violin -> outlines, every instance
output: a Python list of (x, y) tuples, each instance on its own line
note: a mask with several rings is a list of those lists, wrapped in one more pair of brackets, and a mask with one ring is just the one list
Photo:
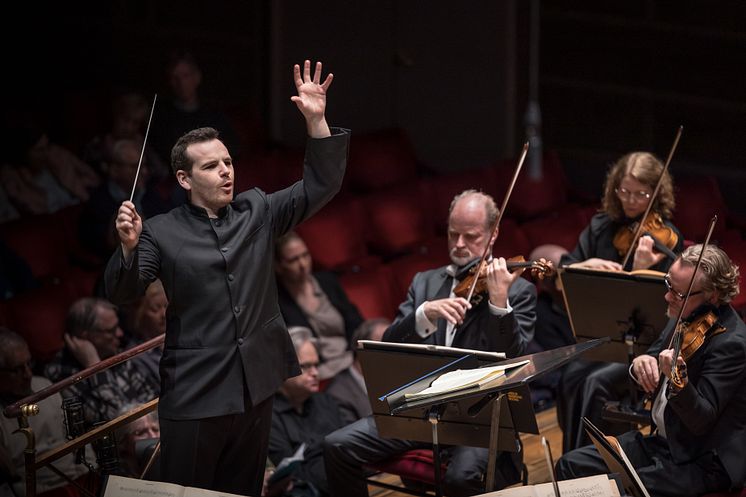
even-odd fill
[(701, 347), (708, 335), (718, 334), (726, 330), (717, 322), (717, 318), (712, 312), (708, 312), (688, 324), (683, 324), (682, 318), (684, 310), (691, 295), (694, 282), (701, 265), (703, 256), (712, 236), (717, 219), (717, 214), (711, 219), (709, 227), (687, 289), (686, 295), (681, 304), (672, 336), (669, 345), (673, 350), (673, 356), (674, 360), (671, 371), (670, 380), (673, 385), (680, 389), (686, 385), (686, 378), (682, 373), (677, 361), (680, 355), (685, 361)]
[[(645, 217), (641, 231), (641, 236), (649, 236), (653, 239), (656, 249), (660, 252), (664, 253), (672, 259), (676, 259), (676, 255), (671, 250), (677, 245), (679, 238), (676, 232), (664, 223), (662, 217), (657, 213), (652, 212)], [(629, 252), (632, 245), (636, 240), (635, 235), (639, 228), (639, 220), (629, 225), (622, 226), (615, 235), (613, 240), (613, 244), (621, 257)]]
[[(481, 265), (482, 269), (477, 277), (476, 270), (480, 265), (473, 264), (462, 278), (453, 291), (457, 297), (468, 298), (470, 289), (474, 283), (474, 279), (477, 279), (476, 284), (473, 291), (473, 295), (485, 294), (488, 290), (486, 278), (486, 266)], [(541, 259), (533, 261), (526, 261), (524, 257), (520, 256), (509, 258), (506, 262), (507, 269), (512, 272), (518, 269), (525, 268), (530, 270), (533, 276), (542, 279), (553, 275), (555, 271), (552, 262)]]
[(690, 323), (682, 323), (675, 332), (674, 339), (681, 341), (678, 344), (674, 341), (674, 347), (678, 346), (682, 357), (686, 362), (704, 343), (707, 337), (716, 335), (725, 331), (725, 329), (718, 321), (717, 315), (713, 311), (709, 311), (697, 317), (697, 318)]

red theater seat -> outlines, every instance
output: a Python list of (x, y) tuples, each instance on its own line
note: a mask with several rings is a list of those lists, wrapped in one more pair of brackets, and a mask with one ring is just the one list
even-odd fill
[(521, 228), (529, 240), (531, 249), (544, 244), (555, 244), (563, 247), (570, 251), (576, 246), (580, 234), (587, 224), (586, 216), (582, 208), (572, 205), (568, 205), (559, 210), (522, 224)]
[(40, 288), (27, 292), (15, 297), (7, 303), (8, 309), (8, 324), (11, 329), (22, 335), (27, 342), (33, 358), (39, 362), (46, 363), (63, 347), (64, 324), (68, 309), (76, 297), (71, 293), (66, 285), (47, 285)]
[[(542, 176), (538, 178), (531, 178), (529, 158), (525, 162), (511, 195), (506, 211), (506, 215), (524, 220), (528, 220), (553, 211), (566, 204), (568, 196), (567, 191), (569, 185), (556, 153), (551, 151), (544, 154), (542, 165)], [(509, 160), (497, 166), (497, 176), (500, 183), (499, 196), (501, 200), (509, 185), (517, 164), (517, 160)]]
[(712, 215), (718, 215), (718, 219), (713, 236), (713, 240), (721, 240), (726, 230), (727, 208), (716, 180), (710, 176), (684, 178), (676, 183), (676, 197), (678, 201), (674, 213), (673, 222), (685, 237), (698, 243), (704, 241)]
[[(403, 480), (420, 483), (430, 487), (434, 487), (435, 481), (434, 472), (435, 466), (432, 450), (426, 449), (415, 449), (394, 457), (372, 464), (368, 464), (368, 468), (381, 472), (397, 475)], [(441, 464), (441, 475), (445, 474), (446, 464)], [(378, 485), (377, 481), (372, 479), (368, 479), (368, 483), (374, 485)]]
[(469, 189), (480, 190), (494, 197), (499, 207), (503, 198), (497, 198), (498, 189), (497, 170), (491, 167), (486, 167), (467, 170), (455, 173), (440, 175), (420, 180), (420, 190), (423, 204), (434, 229), (439, 234), (446, 234), (449, 209), (453, 198), (458, 194)]
[(367, 241), (372, 251), (386, 257), (394, 256), (410, 252), (432, 237), (434, 233), (423, 209), (423, 204), (416, 191), (409, 188), (398, 188), (396, 189), (377, 192), (367, 195), (364, 199), (364, 203), (367, 221)]
[(357, 273), (346, 273), (339, 278), (342, 286), (351, 302), (357, 307), (364, 319), (373, 319), (381, 317), (393, 320), (401, 296), (395, 294), (395, 283), (391, 269), (385, 266), (378, 267)]
[(316, 269), (339, 270), (349, 269), (358, 270), (378, 265), (379, 259), (369, 254), (365, 242), (364, 231), (366, 227), (362, 206), (358, 200), (348, 197), (338, 197), (310, 218), (297, 227), (297, 231), (307, 245)]
[(391, 269), (397, 289), (395, 295), (396, 304), (405, 301), (408, 289), (413, 278), (416, 273), (440, 267), (450, 263), (447, 250), (440, 251), (434, 251), (427, 253), (419, 253), (401, 257), (390, 262), (386, 265)]
[(42, 280), (49, 280), (62, 277), (67, 273), (69, 267), (67, 255), (67, 248), (65, 230), (58, 218), (51, 214), (46, 214), (21, 219), (0, 225), (0, 236), (13, 251), (28, 263), (35, 278)]

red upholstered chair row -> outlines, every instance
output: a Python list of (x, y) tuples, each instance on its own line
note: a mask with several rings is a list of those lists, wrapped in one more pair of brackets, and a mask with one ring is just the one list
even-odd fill
[[(368, 465), (369, 468), (376, 471), (397, 475), (403, 480), (421, 483), (430, 488), (434, 487), (435, 482), (434, 473), (434, 459), (432, 450), (426, 449), (416, 449), (395, 457), (382, 461)], [(368, 479), (368, 483), (374, 485), (381, 485), (376, 480)], [(441, 463), (441, 476), (445, 473), (446, 465)]]
[(28, 344), (32, 357), (37, 361), (43, 363), (48, 362), (63, 346), (64, 324), (68, 309), (77, 296), (64, 284), (50, 285), (26, 292), (15, 297), (6, 306), (6, 316), (7, 326), (24, 337)]

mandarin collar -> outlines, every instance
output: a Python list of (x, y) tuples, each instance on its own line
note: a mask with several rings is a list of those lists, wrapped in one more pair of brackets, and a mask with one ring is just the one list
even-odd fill
[[(189, 200), (184, 204), (187, 211), (196, 216), (200, 217), (204, 217), (210, 219), (206, 209), (202, 207), (196, 205), (192, 203)], [(230, 203), (219, 210), (217, 219), (224, 219), (227, 215), (229, 211), (231, 205)]]

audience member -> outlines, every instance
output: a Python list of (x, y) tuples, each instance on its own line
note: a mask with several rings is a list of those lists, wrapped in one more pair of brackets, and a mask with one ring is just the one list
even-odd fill
[[(5, 189), (1, 183), (0, 185), (0, 224), (19, 218), (20, 214), (18, 210), (11, 201)], [(0, 174), (3, 174), (4, 166), (0, 165)]]
[(0, 300), (5, 300), (10, 299), (16, 295), (23, 292), (37, 287), (39, 283), (34, 277), (30, 267), (27, 262), (6, 245), (4, 241), (0, 238)]
[[(166, 313), (168, 302), (162, 282), (156, 278), (149, 286), (134, 311), (134, 317), (132, 325), (133, 340), (130, 346), (135, 346), (166, 333)], [(132, 360), (140, 371), (147, 374), (149, 383), (160, 387), (159, 365), (164, 347), (161, 345), (135, 356)]]
[[(131, 139), (120, 139), (113, 144), (111, 160), (107, 168), (107, 180), (94, 191), (85, 206), (80, 220), (79, 231), (80, 238), (91, 251), (103, 258), (107, 258), (119, 243), (114, 224), (118, 209), (122, 202), (130, 198), (141, 154), (141, 143)], [(132, 200), (139, 212), (147, 218), (166, 211), (171, 207), (153, 190), (148, 188), (149, 164), (143, 161)]]
[[(55, 383), (118, 353), (122, 334), (115, 306), (106, 300), (94, 298), (82, 298), (73, 303), (68, 313), (65, 325), (65, 346), (50, 363), (45, 366), (45, 375)], [(118, 365), (98, 373), (72, 385), (63, 391), (63, 397), (78, 396), (82, 402), (86, 420), (88, 424), (114, 419), (119, 413), (124, 405), (135, 402), (145, 403), (157, 396), (157, 386), (150, 383), (145, 373), (139, 370), (132, 361), (125, 361)]]
[(353, 331), (362, 323), (362, 318), (356, 307), (349, 300), (337, 279), (331, 272), (312, 272), (312, 258), (305, 243), (296, 232), (292, 231), (279, 238), (275, 246), (275, 269), (278, 279), (278, 293), (280, 308), (287, 326), (303, 326), (309, 328), (317, 339), (320, 358), (319, 376), (323, 381), (352, 366), (353, 358), (350, 343)]
[[(21, 336), (5, 328), (0, 327), (0, 399), (1, 409), (51, 385), (48, 379), (33, 375), (31, 369), (31, 357), (27, 344)], [(25, 495), (25, 463), (24, 452), (27, 442), (26, 437), (18, 431), (18, 423), (16, 419), (0, 415), (0, 479), (0, 497), (15, 497)], [(54, 394), (36, 403), (39, 407), (39, 414), (28, 417), (29, 426), (33, 431), (35, 439), (35, 447), (38, 454), (44, 453), (66, 442), (63, 413), (61, 409), (62, 399), (59, 394)], [(43, 466), (36, 471), (36, 495), (48, 497), (78, 497), (79, 493), (76, 487), (52, 470)], [(55, 468), (71, 479), (81, 483), (88, 471), (85, 465), (76, 463), (74, 454), (68, 454), (55, 461)], [(93, 455), (88, 446), (88, 460), (93, 462)]]
[[(135, 141), (140, 147), (143, 141), (149, 115), (149, 103), (141, 94), (134, 92), (127, 92), (116, 97), (112, 104), (112, 114), (111, 129), (103, 135), (97, 136), (86, 146), (83, 155), (83, 159), (97, 170), (100, 174), (105, 175), (114, 158), (114, 148), (117, 141), (125, 139)], [(145, 145), (144, 160), (149, 166), (150, 172), (154, 179), (158, 179), (168, 176), (168, 167), (155, 152), (150, 145)]]
[(6, 162), (0, 169), (0, 178), (9, 197), (17, 209), (26, 214), (39, 214), (55, 212), (65, 207), (88, 200), (90, 190), (99, 185), (100, 179), (93, 169), (66, 149), (50, 141), (43, 129), (33, 126), (23, 126), (11, 131), (10, 147)]
[(303, 459), (293, 478), (293, 488), (289, 495), (298, 496), (306, 496), (329, 495), (323, 456), (323, 442), (326, 435), (352, 421), (343, 417), (335, 400), (325, 393), (319, 393), (319, 359), (310, 329), (301, 327), (290, 327), (289, 332), (296, 351), (302, 374), (285, 380), (274, 400), (269, 449), (269, 458), (277, 466), (283, 458), (292, 456), (304, 443)]
[(159, 99), (154, 112), (149, 141), (164, 163), (168, 163), (172, 146), (184, 134), (193, 129), (211, 127), (220, 130), (221, 139), (232, 154), (234, 162), (240, 153), (238, 139), (228, 119), (223, 113), (204, 104), (199, 95), (199, 89), (202, 82), (202, 73), (196, 60), (189, 52), (177, 52), (172, 55), (167, 68), (168, 85), (171, 93), (170, 98)]
[[(125, 425), (117, 432), (117, 443), (121, 473), (125, 476), (139, 479), (147, 465), (151, 455), (155, 444), (160, 437), (160, 429), (157, 411), (152, 412), (140, 417)], [(154, 463), (148, 470), (146, 479), (153, 479), (158, 464), (157, 457)], [(138, 407), (134, 403), (123, 406), (119, 414), (123, 415)]]
[(342, 371), (332, 378), (324, 392), (335, 398), (340, 408), (344, 412), (346, 417), (356, 420), (369, 416), (372, 412), (362, 372), (362, 368), (357, 356), (357, 341), (362, 340), (381, 341), (385, 331), (391, 323), (386, 318), (377, 318), (364, 321), (355, 331), (352, 338), (352, 349), (355, 359), (352, 366)]

